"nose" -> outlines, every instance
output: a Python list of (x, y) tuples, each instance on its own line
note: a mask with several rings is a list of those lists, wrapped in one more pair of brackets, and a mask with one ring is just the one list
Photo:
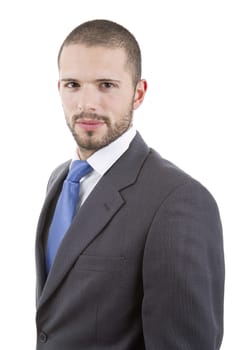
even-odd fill
[(98, 93), (95, 88), (96, 87), (90, 86), (83, 86), (82, 89), (79, 90), (77, 97), (77, 105), (80, 112), (96, 112), (99, 104), (99, 97)]

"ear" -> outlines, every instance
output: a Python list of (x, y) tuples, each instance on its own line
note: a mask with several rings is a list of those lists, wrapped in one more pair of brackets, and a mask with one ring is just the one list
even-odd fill
[(58, 90), (60, 93), (60, 80), (58, 80)]
[(133, 108), (134, 110), (138, 108), (140, 106), (144, 99), (147, 89), (147, 81), (144, 79), (143, 79), (139, 81), (136, 86), (135, 91), (134, 99), (133, 104)]

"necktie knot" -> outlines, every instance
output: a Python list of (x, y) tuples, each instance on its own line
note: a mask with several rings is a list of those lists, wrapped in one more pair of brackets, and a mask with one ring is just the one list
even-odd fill
[(81, 178), (85, 176), (93, 170), (91, 166), (87, 163), (87, 161), (76, 160), (72, 163), (71, 168), (67, 176), (66, 180), (70, 182), (75, 182), (75, 183), (79, 182)]

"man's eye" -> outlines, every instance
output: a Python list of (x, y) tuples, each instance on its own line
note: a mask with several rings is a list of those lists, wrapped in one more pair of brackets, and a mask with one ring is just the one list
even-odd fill
[(102, 84), (101, 82), (101, 87), (108, 89), (112, 88), (113, 86), (114, 88), (114, 84), (110, 82), (103, 82)]
[(74, 88), (79, 87), (79, 84), (76, 82), (68, 82), (66, 85), (66, 87), (70, 88)]

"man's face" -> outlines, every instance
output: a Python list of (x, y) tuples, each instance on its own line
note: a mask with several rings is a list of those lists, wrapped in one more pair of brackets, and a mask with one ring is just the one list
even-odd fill
[(73, 135), (79, 147), (79, 156), (84, 159), (88, 157), (97, 150), (107, 145), (116, 139), (126, 131), (132, 123), (133, 110), (137, 108), (141, 103), (145, 94), (146, 88), (146, 82), (142, 80), (133, 86), (132, 72), (127, 63), (127, 58), (124, 50), (120, 48), (112, 49), (98, 46), (94, 47), (89, 47), (79, 44), (75, 44), (64, 47), (60, 59), (60, 72), (59, 89), (67, 124)]

